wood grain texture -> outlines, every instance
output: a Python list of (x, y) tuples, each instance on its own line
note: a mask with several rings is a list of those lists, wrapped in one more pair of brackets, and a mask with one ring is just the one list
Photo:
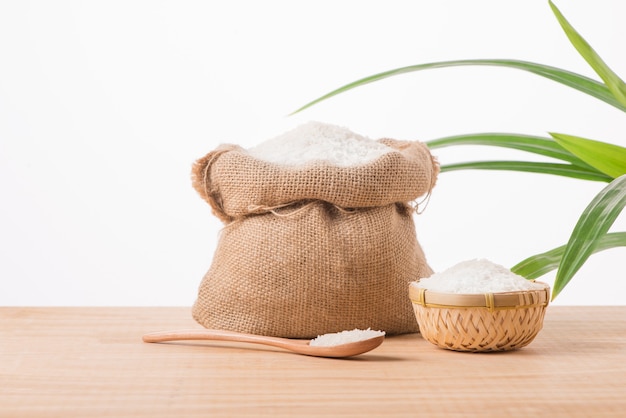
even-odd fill
[(143, 333), (168, 329), (200, 327), (191, 319), (189, 308), (0, 308), (0, 417), (194, 417), (217, 416), (326, 416), (523, 417), (617, 417), (626, 415), (626, 307), (571, 307), (549, 306), (544, 328), (530, 345), (518, 351), (480, 354), (454, 352), (436, 348), (416, 334), (388, 338), (375, 351), (350, 359), (330, 359), (307, 357), (277, 349), (241, 343), (216, 342), (142, 343)]

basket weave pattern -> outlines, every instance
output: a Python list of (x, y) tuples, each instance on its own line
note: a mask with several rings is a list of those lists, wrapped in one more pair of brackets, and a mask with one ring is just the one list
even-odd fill
[(476, 303), (476, 295), (432, 294), (441, 303), (447, 296), (450, 303), (429, 304), (428, 291), (411, 286), (410, 293), (416, 318), (422, 335), (425, 339), (441, 348), (459, 351), (481, 352), (514, 350), (528, 345), (536, 336), (543, 326), (543, 320), (549, 297), (549, 288), (546, 284), (544, 290), (512, 292), (504, 294), (494, 294), (478, 295), (485, 301), (483, 306), (462, 306)]

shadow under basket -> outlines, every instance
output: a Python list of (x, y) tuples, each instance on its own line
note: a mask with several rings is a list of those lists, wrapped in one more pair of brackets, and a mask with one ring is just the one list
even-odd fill
[(529, 344), (542, 328), (545, 311), (550, 299), (550, 288), (546, 283), (534, 282), (544, 286), (544, 289), (480, 294), (458, 294), (433, 292), (416, 286), (416, 282), (409, 285), (409, 294), (421, 334), (428, 341), (442, 348), (458, 351), (483, 352), (515, 350)]

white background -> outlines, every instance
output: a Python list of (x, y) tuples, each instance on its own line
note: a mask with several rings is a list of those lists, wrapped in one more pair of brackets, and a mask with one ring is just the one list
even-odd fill
[[(548, 131), (567, 133), (626, 145), (624, 113), (588, 96), (537, 76), (510, 69), (472, 67), (433, 70), (401, 76), (354, 90), (292, 117), (285, 116), (297, 107), (345, 83), (384, 70), (412, 64), (464, 58), (514, 58), (549, 64), (597, 78), (567, 41), (545, 1), (460, 0), (454, 1), (74, 1), (0, 1), (0, 305), (192, 305), (201, 279), (210, 264), (221, 225), (190, 186), (190, 163), (225, 141), (248, 147), (312, 119), (344, 126), (370, 138), (386, 137), (427, 140), (454, 134), (494, 131), (546, 135)], [(604, 184), (536, 174), (464, 171), (442, 174), (424, 214), (415, 217), (418, 237), (434, 270), (441, 270), (465, 259), (486, 258), (509, 267), (531, 255), (565, 243), (581, 211)], [(625, 78), (626, 3), (620, 0), (556, 1), (561, 10), (616, 72)], [(554, 304), (625, 304), (624, 247), (594, 255), (557, 299)], [(435, 152), (442, 163), (468, 159), (527, 158), (524, 154), (477, 147)], [(624, 213), (612, 230), (626, 230)]]

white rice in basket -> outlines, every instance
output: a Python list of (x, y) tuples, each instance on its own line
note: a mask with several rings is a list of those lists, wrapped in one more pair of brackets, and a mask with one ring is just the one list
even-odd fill
[(427, 278), (421, 279), (412, 285), (430, 290), (435, 292), (459, 294), (477, 294), (544, 289), (543, 286), (516, 274), (504, 267), (485, 259), (475, 259), (461, 262), (442, 272), (434, 274)]

